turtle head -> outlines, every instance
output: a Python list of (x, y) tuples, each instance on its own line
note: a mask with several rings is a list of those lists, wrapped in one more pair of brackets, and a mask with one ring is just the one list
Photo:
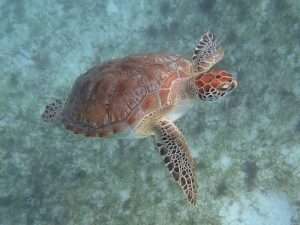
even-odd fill
[(196, 77), (195, 81), (196, 93), (198, 97), (202, 100), (207, 101), (213, 101), (218, 99), (226, 95), (236, 88), (238, 85), (238, 83), (229, 72), (222, 70), (218, 69), (214, 69), (207, 72), (203, 73)]

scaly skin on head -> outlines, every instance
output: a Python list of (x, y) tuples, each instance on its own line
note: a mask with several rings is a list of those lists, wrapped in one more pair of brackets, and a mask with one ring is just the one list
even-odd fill
[(193, 98), (200, 98), (201, 100), (208, 101), (213, 101), (218, 99), (226, 95), (236, 88), (238, 85), (238, 83), (229, 72), (219, 69), (213, 69), (208, 72), (203, 73), (197, 76), (192, 78), (189, 80), (187, 90)]

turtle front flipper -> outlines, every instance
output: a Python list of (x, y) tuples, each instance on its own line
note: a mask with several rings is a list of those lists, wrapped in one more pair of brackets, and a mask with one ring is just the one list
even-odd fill
[(193, 57), (192, 55), (193, 68), (193, 72), (199, 74), (199, 73), (203, 73), (207, 71), (213, 66), (221, 60), (223, 59), (224, 55), (224, 50), (218, 46), (216, 39), (214, 34), (210, 32), (205, 32), (201, 37), (197, 45), (194, 50)]
[(44, 111), (41, 116), (43, 121), (48, 122), (59, 122), (61, 120), (61, 116), (63, 108), (64, 102), (58, 99), (55, 100), (55, 101), (51, 103), (46, 106)]
[(158, 139), (156, 144), (160, 154), (163, 158), (163, 160), (170, 173), (174, 179), (179, 185), (185, 194), (188, 200), (192, 205), (196, 204), (197, 191), (197, 187), (194, 168), (193, 161), (184, 137), (178, 128), (171, 122), (167, 120), (160, 120), (156, 128), (156, 135)]

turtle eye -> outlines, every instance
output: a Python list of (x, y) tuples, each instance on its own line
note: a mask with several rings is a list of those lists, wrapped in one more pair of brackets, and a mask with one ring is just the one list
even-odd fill
[(225, 91), (231, 86), (227, 83), (224, 84), (218, 88), (220, 89), (218, 90)]

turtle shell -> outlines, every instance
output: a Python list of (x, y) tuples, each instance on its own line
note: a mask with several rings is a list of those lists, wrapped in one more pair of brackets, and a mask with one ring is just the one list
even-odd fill
[(134, 129), (135, 125), (147, 114), (155, 111), (167, 105), (167, 98), (169, 94), (171, 84), (174, 80), (183, 78), (189, 75), (191, 70), (191, 63), (182, 57), (176, 55), (150, 54), (149, 55), (131, 56), (120, 59), (112, 60), (92, 68), (85, 73), (78, 77), (66, 102), (62, 115), (62, 121), (67, 129), (71, 130), (76, 133), (81, 133), (87, 136), (109, 136), (116, 133), (130, 129)]

